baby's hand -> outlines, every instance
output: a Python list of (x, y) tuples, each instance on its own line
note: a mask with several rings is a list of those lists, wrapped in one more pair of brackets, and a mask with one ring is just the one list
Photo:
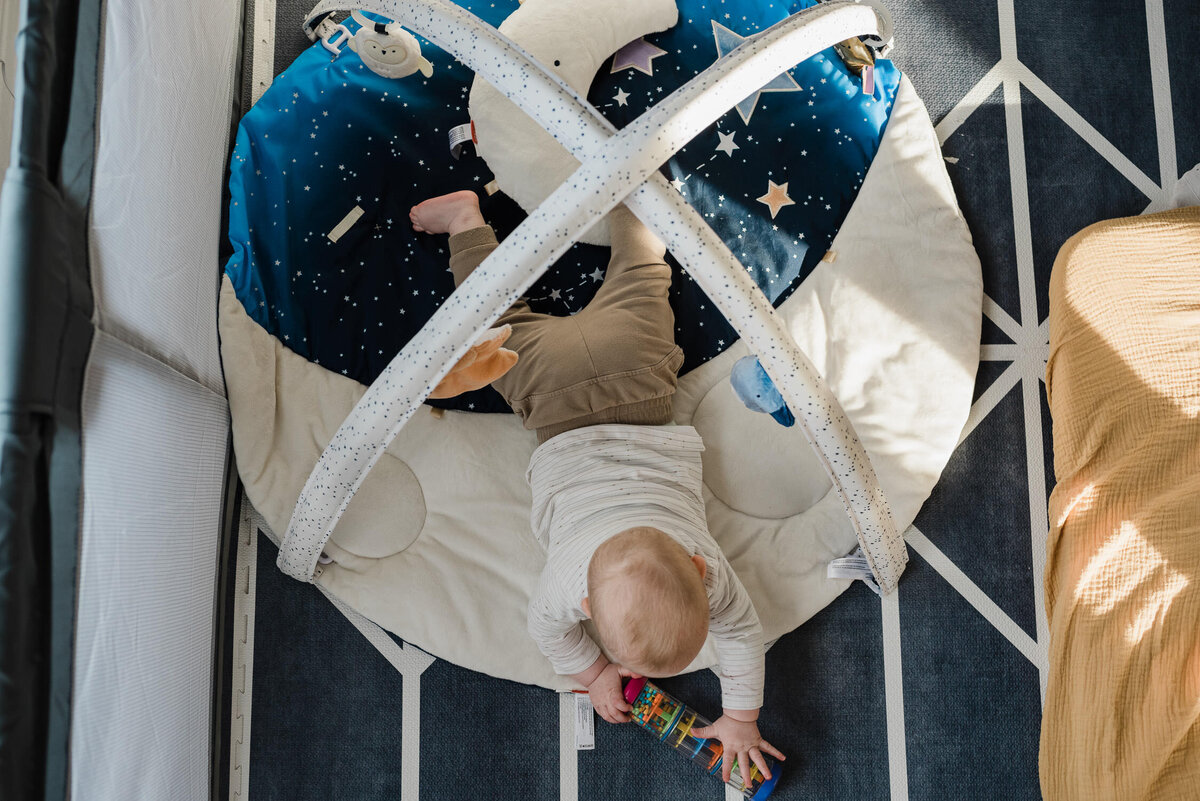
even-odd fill
[(736, 757), (740, 772), (744, 780), (749, 774), (748, 766), (753, 762), (767, 779), (772, 778), (762, 754), (763, 750), (782, 761), (786, 757), (761, 737), (756, 722), (752, 720), (739, 720), (725, 714), (709, 726), (691, 729), (691, 735), (697, 737), (718, 739), (722, 744), (724, 752), (722, 763), (722, 775), (723, 781), (729, 782), (733, 761), (732, 757)]
[(621, 723), (630, 721), (631, 706), (625, 701), (621, 678), (622, 674), (617, 664), (609, 663), (588, 686), (589, 697), (593, 706), (603, 719), (611, 723)]

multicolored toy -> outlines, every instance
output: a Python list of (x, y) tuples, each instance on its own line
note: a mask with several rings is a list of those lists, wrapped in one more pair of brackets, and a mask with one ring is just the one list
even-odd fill
[[(691, 730), (709, 726), (711, 722), (643, 677), (629, 680), (624, 689), (625, 699), (633, 707), (631, 715), (635, 723), (686, 756), (711, 775), (720, 775), (722, 770), (723, 746), (716, 740), (694, 737)], [(779, 765), (771, 756), (764, 754), (772, 777), (766, 780), (755, 764), (750, 765), (748, 779), (744, 779), (739, 765), (735, 759), (728, 784), (753, 801), (762, 801), (770, 795), (779, 779), (781, 772)]]

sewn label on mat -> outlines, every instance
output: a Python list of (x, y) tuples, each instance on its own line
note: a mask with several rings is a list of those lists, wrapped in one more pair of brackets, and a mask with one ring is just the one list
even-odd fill
[(577, 750), (594, 750), (595, 746), (594, 729), (594, 713), (592, 704), (587, 694), (575, 694), (575, 741)]
[(475, 141), (473, 122), (469, 122), (451, 128), (449, 132), (449, 145), (452, 155), (455, 159), (459, 159), (463, 147), (466, 143)]
[(330, 240), (335, 243), (353, 226), (364, 213), (362, 209), (356, 205), (327, 235)]
[(880, 590), (874, 579), (874, 575), (865, 554), (860, 546), (849, 556), (832, 560), (827, 567), (827, 578), (833, 579), (840, 578), (847, 578), (862, 581), (879, 596)]

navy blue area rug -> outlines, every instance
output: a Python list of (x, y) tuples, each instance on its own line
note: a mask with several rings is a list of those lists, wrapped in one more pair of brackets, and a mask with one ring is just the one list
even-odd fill
[[(883, 602), (859, 584), (770, 649), (761, 730), (789, 756), (775, 799), (1038, 799), (1037, 753), (1047, 642), (1042, 596), (1047, 495), (1054, 482), (1044, 382), (1048, 277), (1057, 250), (1068, 237), (1093, 221), (1163, 209), (1179, 175), (1200, 161), (1199, 90), (1183, 60), (1200, 36), (1200, 1), (1076, 2), (1062, 0), (889, 0), (897, 27), (893, 62), (911, 79), (933, 118), (951, 178), (983, 264), (986, 297), (976, 398), (959, 446), (908, 536), (912, 559), (897, 592)], [(483, 676), (431, 657), (342, 612), (315, 588), (286, 579), (274, 566), (275, 548), (264, 535), (252, 532), (238, 555), (251, 602), (234, 665), (230, 796), (257, 799), (600, 799), (725, 798), (723, 787), (633, 727), (596, 723), (595, 750), (575, 750), (572, 698)], [(273, 34), (249, 60), (284, 67), (310, 44), (298, 31), (304, 8), (283, 2), (260, 18), (277, 20)], [(662, 682), (667, 689), (710, 716), (720, 711), (717, 679), (706, 673)]]

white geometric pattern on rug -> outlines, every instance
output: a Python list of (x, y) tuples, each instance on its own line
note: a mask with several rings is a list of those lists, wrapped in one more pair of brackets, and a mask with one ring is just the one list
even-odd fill
[[(1018, 59), (1014, 0), (997, 0), (1001, 59), (934, 128), (940, 144), (944, 145), (962, 124), (1002, 86), (1006, 122), (1014, 232), (1021, 321), (1016, 320), (991, 298), (985, 295), (983, 313), (1011, 340), (1011, 344), (981, 344), (981, 361), (1006, 362), (1010, 364), (975, 402), (959, 440), (960, 445), (1018, 383), (1022, 390), (1037, 637), (1035, 641), (914, 526), (906, 534), (906, 540), (957, 592), (1039, 670), (1041, 696), (1044, 702), (1048, 669), (1048, 632), (1043, 591), (1048, 521), (1041, 392), (1048, 356), (1048, 321), (1039, 321), (1030, 218), (1021, 99), (1022, 85), (1150, 200), (1143, 214), (1168, 208), (1178, 176), (1172, 106), (1167, 61), (1166, 27), (1162, 0), (1145, 0), (1161, 185), (1151, 179)], [(901, 653), (898, 616), (899, 598), (884, 602), (885, 657), (891, 801), (907, 801), (908, 792), (903, 719), (903, 699), (899, 676)]]

